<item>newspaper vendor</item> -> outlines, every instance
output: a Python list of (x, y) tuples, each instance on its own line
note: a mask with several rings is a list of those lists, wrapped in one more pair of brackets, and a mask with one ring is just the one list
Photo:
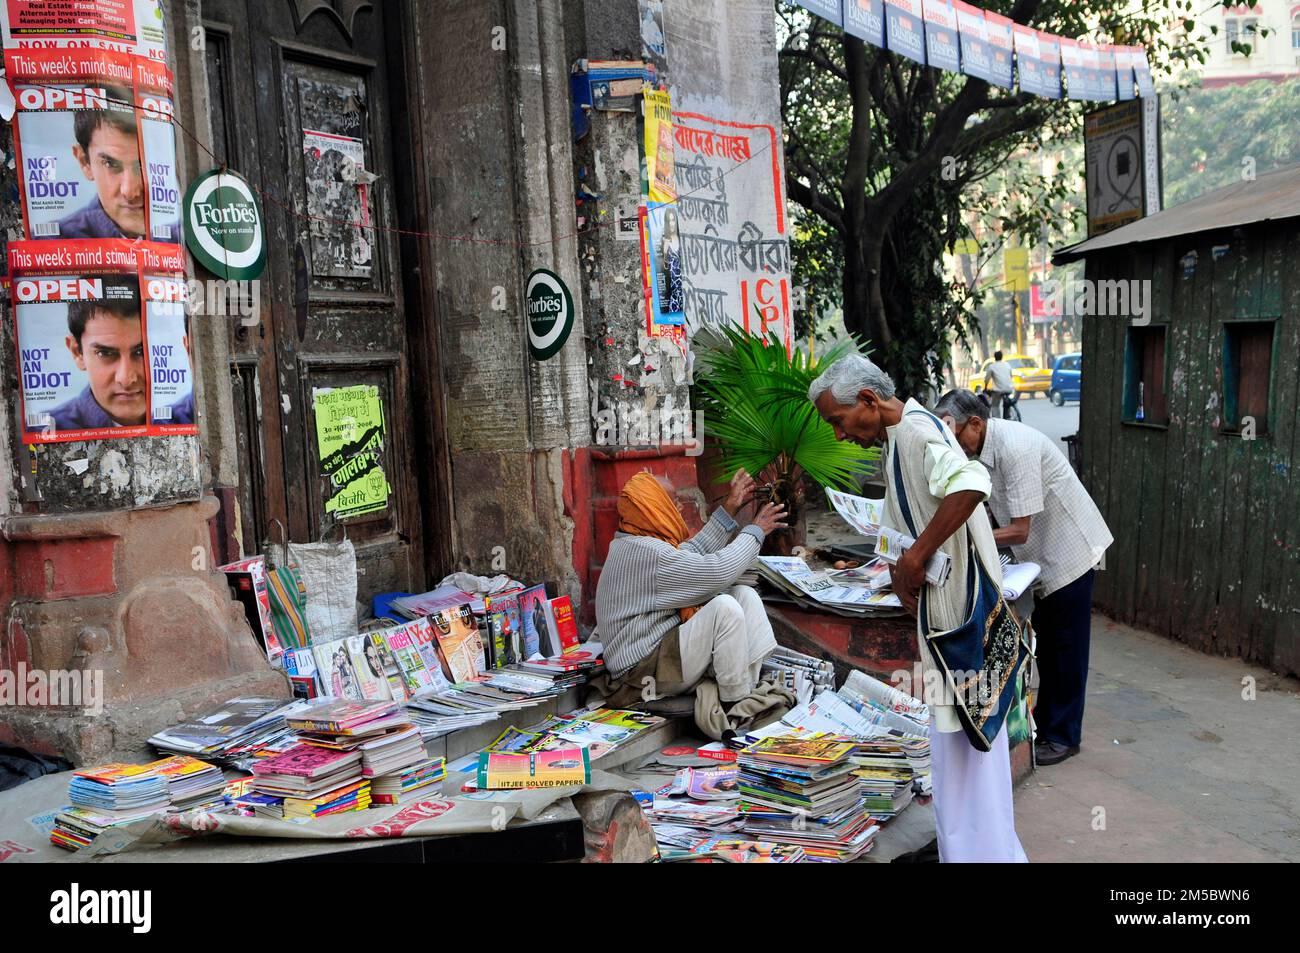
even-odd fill
[[(988, 517), (982, 505), (990, 493), (990, 477), (978, 461), (967, 460), (951, 433), (916, 400), (899, 401), (891, 377), (864, 356), (850, 353), (833, 364), (812, 383), (808, 396), (841, 441), (850, 440), (864, 447), (885, 442), (887, 473), (898, 465), (898, 485), (887, 479), (883, 524), (899, 530), (905, 526), (899, 496), (905, 495), (916, 518), (918, 537), (891, 569), (894, 590), (910, 613), (917, 614), (919, 593), (924, 585), (929, 627), (945, 632), (967, 621), (967, 589), (964, 584), (973, 555), (1001, 588), (1001, 568)], [(930, 705), (933, 795), (940, 862), (1023, 862), (1027, 860), (1015, 831), (1007, 730), (1004, 723), (988, 751), (977, 750), (962, 729), (952, 692), (940, 678), (936, 660), (924, 638), (918, 617), (918, 646), (925, 675), (923, 701)], [(940, 550), (953, 560), (947, 584), (934, 586), (926, 581), (926, 563)], [(936, 695), (930, 686), (942, 684), (942, 694)]]
[(762, 661), (777, 645), (759, 594), (753, 588), (736, 584), (753, 563), (767, 533), (784, 526), (784, 506), (764, 504), (750, 524), (741, 529), (733, 518), (753, 492), (754, 480), (742, 469), (733, 478), (727, 498), (696, 536), (689, 538), (687, 525), (669, 493), (656, 477), (645, 471), (633, 475), (623, 487), (618, 500), (619, 524), (600, 575), (595, 599), (596, 618), (612, 683), (632, 693), (636, 699), (683, 694), (708, 676), (716, 682), (724, 708), (748, 696), (756, 687)]

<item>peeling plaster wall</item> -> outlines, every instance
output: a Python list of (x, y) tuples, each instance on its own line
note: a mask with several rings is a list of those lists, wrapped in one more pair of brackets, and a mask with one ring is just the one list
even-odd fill
[[(640, 242), (617, 237), (616, 223), (620, 217), (635, 216), (641, 197), (639, 116), (633, 113), (590, 111), (590, 132), (574, 146), (575, 186), (581, 196), (590, 198), (578, 206), (590, 226), (582, 234), (579, 256), (583, 274), (583, 302), (589, 330), (589, 422), (595, 442), (613, 448), (658, 445), (666, 421), (689, 411), (688, 356), (675, 343), (647, 335), (642, 287)], [(640, 59), (639, 9), (636, 0), (595, 0), (569, 5), (569, 59)], [(670, 437), (663, 442), (681, 443)]]

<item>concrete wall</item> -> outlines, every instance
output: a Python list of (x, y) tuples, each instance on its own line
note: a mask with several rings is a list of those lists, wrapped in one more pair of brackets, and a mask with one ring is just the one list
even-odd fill
[[(444, 378), (447, 438), (452, 468), (451, 508), (457, 568), (490, 574), (498, 546), (505, 550), (504, 570), (519, 578), (555, 580), (576, 596), (578, 584), (572, 557), (574, 513), (565, 503), (566, 473), (571, 470), (574, 450), (587, 444), (585, 337), (574, 240), (567, 79), (560, 0), (450, 0), (438, 4), (437, 28), (419, 34), (413, 110), (426, 129), (423, 165), (431, 207), (427, 231), (485, 241), (436, 241), (434, 246), (437, 341)], [(568, 344), (553, 358), (539, 363), (528, 355), (522, 304), (525, 277), (537, 266), (555, 270), (573, 290), (578, 312)], [(492, 41), (503, 34), (505, 50)]]

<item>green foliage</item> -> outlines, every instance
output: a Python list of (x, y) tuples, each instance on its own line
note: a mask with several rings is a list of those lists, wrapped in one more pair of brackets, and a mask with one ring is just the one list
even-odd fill
[(1295, 162), (1300, 155), (1300, 78), (1282, 82), (1263, 80), (1248, 84), (1183, 90), (1166, 97), (1162, 103), (1162, 141), (1165, 205), (1174, 206), (1219, 187), (1241, 182), (1246, 176), (1262, 174)]
[(706, 434), (718, 442), (723, 482), (742, 467), (754, 476), (774, 465), (776, 482), (792, 487), (803, 473), (821, 485), (856, 491), (860, 477), (870, 472), (872, 462), (879, 459), (879, 452), (836, 440), (833, 429), (821, 417), (807, 395), (809, 386), (824, 367), (852, 349), (851, 341), (829, 348), (815, 363), (798, 347), (789, 356), (781, 340), (773, 333), (766, 340), (731, 327), (698, 331), (692, 342), (697, 361), (695, 406), (704, 410)]
[[(948, 342), (975, 331), (981, 290), (961, 282), (946, 282), (941, 273), (942, 255), (957, 239), (968, 236), (1000, 242), (1014, 236), (1030, 249), (1069, 229), (1080, 213), (1071, 198), (1079, 178), (1077, 164), (1038, 166), (1012, 158), (1079, 139), (1086, 103), (1044, 99), (913, 63), (890, 52), (870, 46), (784, 0), (776, 0), (788, 195), (803, 213), (792, 244), (796, 279), (813, 314), (842, 306), (846, 329), (867, 339), (904, 394), (919, 393), (936, 378), (947, 360)], [(982, 0), (981, 6), (1062, 36), (1145, 46), (1156, 73), (1205, 60), (1203, 37), (1179, 27), (1181, 19), (1195, 23), (1226, 3), (1212, 0)], [(977, 236), (971, 226), (976, 220), (984, 227)]]

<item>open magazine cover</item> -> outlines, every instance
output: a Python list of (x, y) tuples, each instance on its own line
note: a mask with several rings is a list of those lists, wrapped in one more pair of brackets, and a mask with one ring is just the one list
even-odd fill
[(151, 433), (197, 434), (192, 365), (192, 353), (190, 318), (186, 297), (187, 286), (182, 273), (183, 259), (179, 246), (155, 246), (168, 249), (165, 260), (159, 261), (145, 251), (141, 261), (159, 266), (158, 270), (146, 269), (142, 279), (149, 362)]
[(148, 378), (136, 256), (126, 243), (69, 242), (60, 244), (20, 242), (9, 247), (21, 388), (23, 442), (33, 443), (140, 436), (147, 433)]
[(163, 64), (115, 52), (76, 50), (38, 50), (6, 53), (6, 69), (16, 89), (16, 149), (26, 234), (32, 240), (141, 238), (175, 244), (180, 242), (180, 195), (172, 121), (172, 77)]
[[(178, 278), (182, 257), (178, 246), (116, 240), (60, 242), (13, 242), (9, 247), (22, 403), (23, 441), (30, 443), (122, 438), (154, 434), (197, 433), (193, 415), (192, 378), (184, 316), (183, 287)], [(157, 352), (149, 347), (149, 319), (155, 318)], [(157, 410), (171, 410), (173, 416), (164, 423)], [(142, 295), (141, 269), (151, 269), (143, 284), (147, 295)], [(151, 381), (158, 381), (156, 398)]]
[(173, 127), (174, 95), (172, 74), (164, 64), (138, 56), (133, 59), (138, 127), (148, 201), (148, 234), (151, 240), (159, 242), (181, 243), (181, 186), (177, 170), (175, 132)]

